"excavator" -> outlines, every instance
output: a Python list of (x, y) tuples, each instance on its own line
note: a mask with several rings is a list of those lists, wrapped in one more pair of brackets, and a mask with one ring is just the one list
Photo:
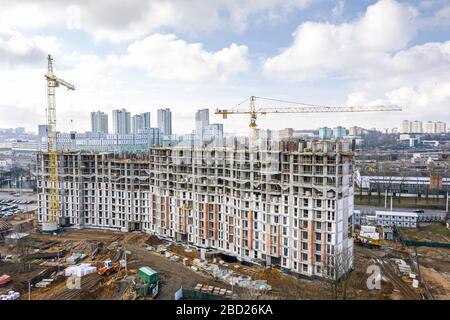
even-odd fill
[(106, 276), (112, 273), (120, 271), (120, 270), (126, 266), (126, 261), (125, 259), (121, 260), (122, 256), (124, 252), (123, 249), (119, 249), (115, 257), (111, 260), (106, 260), (103, 262), (103, 266), (98, 269), (98, 274), (102, 276)]
[(98, 274), (104, 276), (106, 276), (110, 274), (118, 271), (122, 268), (122, 264), (121, 261), (118, 261), (113, 263), (112, 260), (105, 260), (104, 263), (103, 267), (99, 268), (98, 270)]

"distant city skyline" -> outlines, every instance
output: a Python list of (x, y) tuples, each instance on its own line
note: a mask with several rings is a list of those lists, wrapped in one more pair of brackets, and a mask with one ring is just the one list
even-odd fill
[[(255, 1), (174, 1), (163, 10), (155, 10), (161, 3), (155, 0), (135, 1), (125, 4), (117, 0), (93, 2), (77, 1), (72, 3), (50, 0), (40, 3), (0, 0), (1, 10), (0, 42), (3, 50), (0, 65), (1, 109), (0, 127), (25, 127), (31, 131), (46, 120), (46, 100), (44, 92), (47, 53), (54, 56), (55, 74), (75, 84), (76, 91), (56, 90), (57, 130), (69, 128), (79, 131), (90, 130), (90, 109), (101, 110), (109, 115), (115, 109), (125, 106), (132, 115), (150, 111), (156, 118), (157, 110), (170, 105), (176, 132), (190, 132), (196, 121), (190, 116), (200, 108), (209, 108), (211, 123), (217, 123), (220, 117), (213, 113), (216, 108), (233, 107), (251, 95), (325, 105), (353, 105), (396, 104), (403, 107), (403, 112), (339, 114), (269, 115), (260, 118), (258, 124), (261, 129), (352, 126), (387, 128), (397, 127), (405, 117), (419, 120), (440, 119), (450, 123), (450, 62), (448, 48), (450, 41), (450, 3), (446, 1), (402, 0), (330, 1), (291, 0)], [(228, 131), (245, 134), (248, 130), (248, 118), (232, 117), (222, 122)], [(200, 7), (204, 19), (198, 19)]]

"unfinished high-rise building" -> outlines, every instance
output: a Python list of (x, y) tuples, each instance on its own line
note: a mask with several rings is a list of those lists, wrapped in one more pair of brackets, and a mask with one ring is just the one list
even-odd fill
[[(344, 273), (353, 267), (353, 243), (349, 233), (349, 220), (353, 212), (353, 155), (348, 141), (311, 141), (291, 139), (262, 144), (256, 149), (240, 145), (237, 140), (225, 147), (153, 147), (145, 154), (121, 154), (68, 152), (59, 154), (59, 191), (61, 216), (68, 218), (74, 227), (114, 230), (126, 232), (137, 230), (196, 246), (215, 249), (239, 259), (267, 265), (280, 265), (284, 270), (310, 276), (326, 277)], [(48, 154), (40, 153), (37, 160), (37, 178), (39, 209), (39, 221), (45, 221), (49, 205)]]

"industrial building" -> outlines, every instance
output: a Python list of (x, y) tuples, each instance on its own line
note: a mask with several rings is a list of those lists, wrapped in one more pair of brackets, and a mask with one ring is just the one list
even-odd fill
[[(153, 147), (144, 153), (129, 153), (63, 152), (58, 155), (58, 193), (61, 216), (68, 218), (74, 227), (113, 230), (125, 232), (137, 230), (200, 247), (214, 249), (243, 261), (251, 261), (265, 265), (279, 265), (285, 270), (308, 276), (332, 277), (346, 273), (353, 265), (353, 241), (349, 234), (353, 209), (353, 153), (347, 141), (321, 141), (291, 139), (260, 143), (258, 148), (250, 148), (236, 140), (224, 147), (197, 147), (193, 146)], [(50, 205), (49, 154), (42, 152), (37, 155), (38, 218), (41, 223), (46, 221)]]

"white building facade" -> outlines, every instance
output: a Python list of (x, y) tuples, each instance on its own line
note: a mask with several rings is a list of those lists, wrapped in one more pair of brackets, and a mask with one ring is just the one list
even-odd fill
[[(309, 141), (297, 140), (278, 143), (279, 148), (271, 147), (264, 150), (251, 151), (230, 146), (209, 148), (185, 147), (163, 147), (151, 148), (147, 153), (121, 156), (105, 153), (67, 152), (59, 156), (59, 185), (62, 216), (68, 217), (75, 227), (114, 230), (126, 232), (136, 230), (201, 247), (215, 249), (243, 260), (259, 262), (268, 265), (280, 265), (283, 269), (309, 276), (330, 277), (337, 272), (332, 262), (345, 257), (345, 273), (353, 267), (353, 241), (350, 234), (353, 209), (353, 156), (348, 143), (333, 141)], [(47, 153), (39, 153), (37, 161), (37, 179), (40, 222), (45, 221), (49, 205), (48, 158)]]
[(390, 211), (375, 211), (376, 217), (377, 225), (385, 227), (396, 226), (396, 227), (415, 228), (417, 227), (418, 217), (418, 213), (410, 212), (404, 212), (398, 211), (400, 212)]

